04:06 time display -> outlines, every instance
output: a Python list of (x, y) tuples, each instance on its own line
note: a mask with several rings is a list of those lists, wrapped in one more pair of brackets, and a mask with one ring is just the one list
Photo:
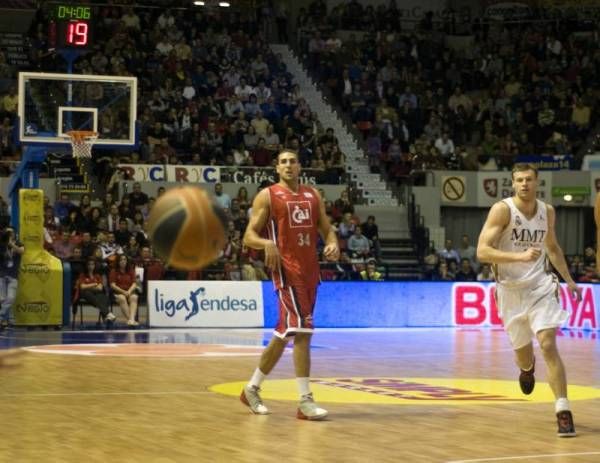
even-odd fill
[(91, 7), (77, 6), (59, 5), (57, 8), (57, 19), (91, 19)]

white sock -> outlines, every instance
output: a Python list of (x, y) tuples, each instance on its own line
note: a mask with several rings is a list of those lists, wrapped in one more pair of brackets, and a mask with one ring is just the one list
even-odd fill
[(298, 377), (296, 378), (297, 382), (299, 391), (301, 397), (310, 394), (309, 377)]
[(265, 380), (266, 376), (259, 368), (256, 368), (255, 373), (254, 371), (253, 375), (248, 384), (250, 386), (260, 387), (264, 380)]
[(565, 411), (570, 410), (569, 400), (566, 398), (558, 398), (556, 401), (555, 405), (555, 409), (556, 413), (558, 413), (562, 411)]

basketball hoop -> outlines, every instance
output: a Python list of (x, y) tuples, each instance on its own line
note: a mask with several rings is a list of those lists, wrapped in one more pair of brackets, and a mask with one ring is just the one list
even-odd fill
[(93, 145), (98, 137), (98, 133), (93, 131), (77, 130), (65, 132), (68, 137), (69, 137), (72, 148), (72, 154), (74, 158), (91, 158), (91, 153)]

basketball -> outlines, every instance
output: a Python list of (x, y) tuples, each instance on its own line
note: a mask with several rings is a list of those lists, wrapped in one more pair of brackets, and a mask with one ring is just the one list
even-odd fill
[(216, 204), (212, 200), (207, 192), (197, 187), (182, 187), (169, 190), (157, 199), (151, 210), (148, 221), (148, 234), (156, 255), (165, 261), (169, 265), (180, 270), (197, 270), (207, 265), (216, 259), (226, 243), (225, 232), (227, 221), (224, 211)]

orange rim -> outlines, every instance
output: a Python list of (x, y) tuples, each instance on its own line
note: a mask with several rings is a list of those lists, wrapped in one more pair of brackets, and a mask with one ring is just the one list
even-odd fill
[(68, 135), (73, 143), (82, 143), (86, 142), (89, 138), (95, 139), (98, 135), (98, 133), (93, 131), (77, 130), (79, 131), (69, 131), (65, 133)]

